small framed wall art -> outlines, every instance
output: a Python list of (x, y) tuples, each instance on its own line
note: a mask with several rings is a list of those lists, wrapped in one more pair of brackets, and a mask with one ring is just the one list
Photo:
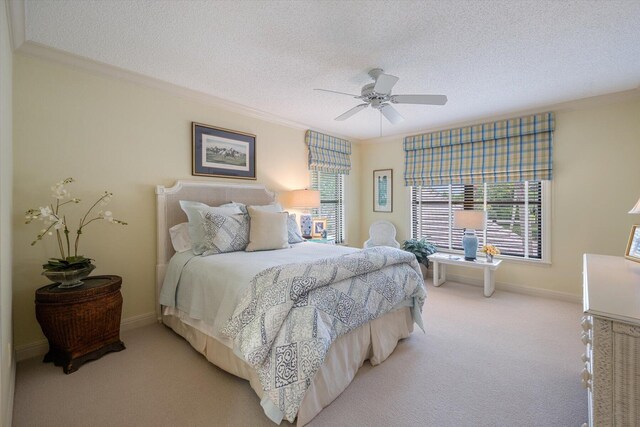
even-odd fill
[(321, 218), (315, 218), (313, 219), (312, 228), (312, 234), (311, 234), (313, 238), (319, 238), (323, 237), (323, 233), (326, 229), (327, 225), (327, 219)]
[(631, 231), (625, 255), (625, 258), (638, 262), (640, 262), (640, 225), (633, 225)]
[(393, 173), (393, 169), (385, 169), (381, 170), (373, 170), (373, 212), (392, 212), (393, 208), (392, 201)]
[(219, 128), (193, 122), (192, 126), (193, 152), (192, 175), (203, 176), (247, 179), (256, 179), (256, 136), (246, 133)]

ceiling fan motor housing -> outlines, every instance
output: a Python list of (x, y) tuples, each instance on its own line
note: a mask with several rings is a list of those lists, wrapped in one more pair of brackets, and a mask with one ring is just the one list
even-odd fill
[(366, 102), (370, 103), (373, 108), (379, 108), (380, 104), (384, 102), (389, 101), (391, 95), (385, 94), (380, 94), (373, 91), (374, 87), (375, 87), (375, 83), (371, 83), (364, 86), (361, 91), (361, 98)]

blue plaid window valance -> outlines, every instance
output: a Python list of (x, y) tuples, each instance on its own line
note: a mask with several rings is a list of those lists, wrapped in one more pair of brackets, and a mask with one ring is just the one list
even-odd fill
[(519, 182), (533, 180), (552, 180), (552, 144), (554, 125), (554, 114), (549, 112), (529, 116), (407, 137), (404, 141), (405, 161), (405, 186), (425, 186), (455, 184), (471, 184), (487, 182)]
[(305, 136), (305, 140), (309, 148), (309, 170), (315, 170), (329, 173), (344, 174), (348, 175), (351, 168), (350, 156), (351, 152), (351, 142), (347, 140), (342, 139), (320, 133), (314, 131), (308, 130)]

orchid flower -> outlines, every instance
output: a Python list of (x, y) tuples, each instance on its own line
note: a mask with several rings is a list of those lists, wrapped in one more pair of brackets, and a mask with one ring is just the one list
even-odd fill
[[(51, 187), (52, 192), (52, 196), (56, 201), (50, 205), (28, 210), (25, 214), (25, 223), (28, 224), (37, 219), (43, 221), (45, 227), (39, 233), (36, 238), (30, 245), (34, 245), (46, 235), (53, 235), (53, 229), (57, 236), (61, 259), (71, 258), (71, 250), (69, 236), (70, 233), (66, 216), (61, 213), (61, 208), (69, 203), (78, 204), (82, 200), (78, 198), (71, 198), (70, 192), (65, 187), (66, 185), (74, 182), (74, 178), (68, 178), (57, 183)], [(92, 219), (90, 216), (95, 207), (99, 205), (105, 205), (111, 200), (113, 193), (105, 191), (90, 208), (86, 212), (79, 222), (76, 234), (73, 257), (78, 257), (78, 249), (80, 237), (83, 232), (84, 227), (97, 220), (106, 220), (110, 223), (122, 225), (127, 225), (127, 223), (114, 218), (111, 211), (104, 212), (100, 211)], [(63, 243), (63, 238), (62, 233), (66, 242), (66, 249)]]

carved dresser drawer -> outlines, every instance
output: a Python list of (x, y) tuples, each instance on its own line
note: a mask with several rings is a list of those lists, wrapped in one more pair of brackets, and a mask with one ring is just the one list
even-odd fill
[(640, 426), (640, 264), (618, 257), (595, 255), (584, 255), (584, 307), (585, 315), (582, 320), (581, 337), (586, 349), (582, 359), (585, 365), (582, 375), (582, 384), (588, 389), (589, 407), (589, 425), (597, 427), (604, 426)]

